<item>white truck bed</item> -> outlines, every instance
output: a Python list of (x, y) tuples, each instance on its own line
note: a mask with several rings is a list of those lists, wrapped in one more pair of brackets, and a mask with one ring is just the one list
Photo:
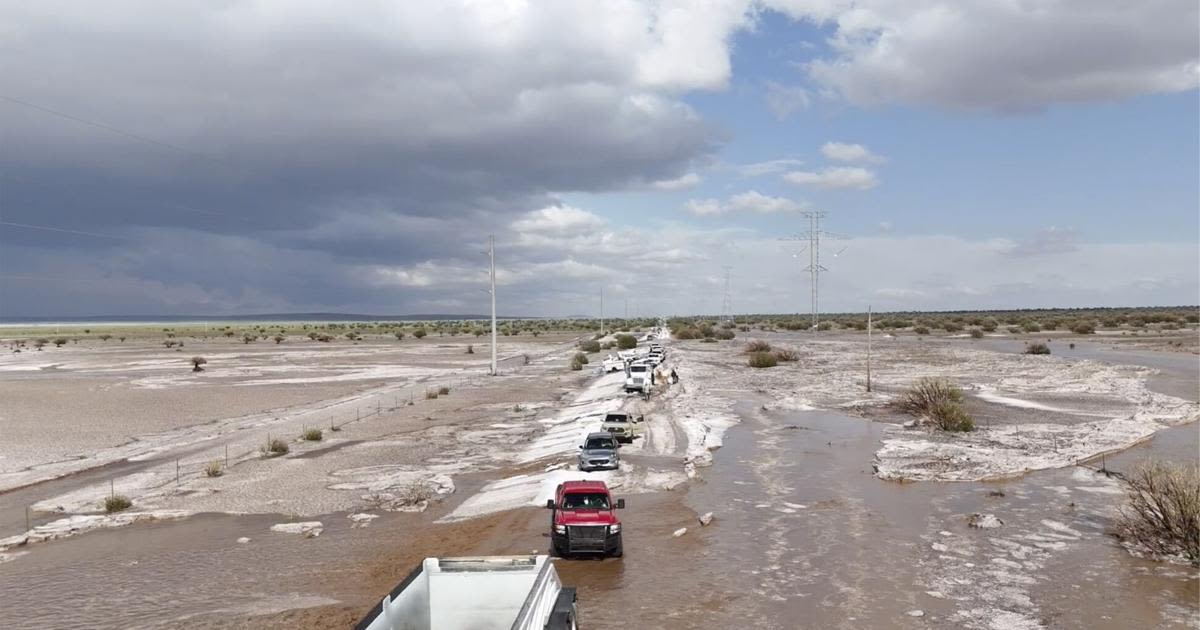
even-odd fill
[(547, 555), (531, 556), (496, 556), (449, 558), (427, 558), (355, 627), (359, 630), (540, 630), (552, 628), (574, 628), (574, 589), (563, 587)]

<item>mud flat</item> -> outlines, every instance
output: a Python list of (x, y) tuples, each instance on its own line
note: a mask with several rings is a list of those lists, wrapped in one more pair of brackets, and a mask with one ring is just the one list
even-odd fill
[[(866, 392), (863, 337), (765, 333), (760, 337), (798, 352), (800, 360), (761, 370), (746, 368), (742, 343), (669, 342), (668, 362), (683, 380), (645, 400), (621, 394), (618, 377), (566, 369), (574, 345), (569, 335), (513, 343), (515, 361), (501, 378), (485, 377), (481, 357), (464, 353), (469, 340), (384, 341), (328, 346), (296, 341), (297, 354), (263, 345), (259, 366), (216, 386), (177, 366), (129, 368), (107, 386), (158, 395), (223, 395), (228, 387), (259, 394), (230, 416), (192, 415), (93, 451), (62, 469), (16, 448), (9, 481), (59, 477), (0, 495), (9, 559), (1, 569), (22, 587), (0, 593), (0, 626), (29, 628), (73, 623), (105, 627), (347, 627), (425, 556), (546, 552), (545, 499), (562, 478), (601, 477), (626, 499), (624, 560), (556, 560), (565, 582), (579, 587), (582, 617), (589, 627), (897, 627), (902, 628), (1195, 627), (1197, 576), (1193, 569), (1135, 558), (1104, 534), (1122, 495), (1113, 481), (1074, 464), (1103, 451), (1117, 469), (1146, 454), (1194, 462), (1198, 447), (1195, 401), (1154, 390), (1156, 368), (1075, 357), (1032, 357), (958, 340), (876, 339), (872, 392)], [(964, 387), (980, 429), (964, 438), (905, 428), (887, 403), (916, 377), (947, 376)], [(621, 471), (581, 473), (573, 468), (579, 440), (615, 408), (646, 414), (646, 436), (623, 448)], [(64, 375), (43, 369), (0, 371), (0, 389), (21, 390), (20, 380), (58, 382)], [(110, 379), (80, 366), (121, 364), (109, 357), (95, 363), (84, 348), (64, 364), (78, 381)], [(114, 489), (135, 502), (123, 519), (100, 514), (100, 500)], [(271, 458), (258, 451), (268, 433), (286, 440), (290, 452)], [(223, 457), (227, 445), (231, 460), (220, 477), (205, 477), (203, 466)], [(157, 413), (144, 408), (106, 435), (116, 436)], [(325, 428), (322, 441), (304, 441), (299, 434), (312, 426)], [(37, 530), (19, 526), (25, 506), (32, 504)], [(66, 612), (58, 604), (68, 591), (83, 605)], [(312, 399), (284, 404), (272, 390)], [(451, 393), (425, 398), (442, 385)]]

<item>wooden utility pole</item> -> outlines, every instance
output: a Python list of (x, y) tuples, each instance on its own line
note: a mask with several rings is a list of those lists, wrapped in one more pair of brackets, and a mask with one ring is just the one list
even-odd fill
[(497, 375), (497, 330), (495, 268), (494, 243), (494, 235), (490, 235), (488, 251), (490, 262), (490, 285), (491, 307), (491, 350), (490, 373), (493, 376)]
[(868, 392), (872, 392), (871, 379), (871, 361), (872, 339), (872, 309), (870, 305), (868, 307), (868, 333), (867, 356), (866, 381), (866, 388)]

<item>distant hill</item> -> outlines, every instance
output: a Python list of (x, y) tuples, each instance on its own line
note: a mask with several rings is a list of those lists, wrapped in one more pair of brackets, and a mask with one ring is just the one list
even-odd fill
[[(237, 321), (311, 321), (350, 322), (373, 321), (429, 321), (452, 320), (489, 320), (491, 315), (465, 314), (416, 314), (394, 315), (341, 313), (265, 313), (261, 314), (227, 315), (108, 315), (61, 317), (0, 317), (0, 323), (13, 324), (66, 323), (70, 322), (87, 323), (175, 322)], [(498, 319), (531, 319), (533, 318), (502, 315)]]

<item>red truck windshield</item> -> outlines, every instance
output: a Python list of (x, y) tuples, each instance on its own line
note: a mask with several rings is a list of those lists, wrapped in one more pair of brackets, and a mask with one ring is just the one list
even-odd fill
[(569, 510), (578, 509), (605, 510), (610, 509), (608, 495), (604, 493), (571, 493), (565, 495), (562, 502), (561, 509)]

